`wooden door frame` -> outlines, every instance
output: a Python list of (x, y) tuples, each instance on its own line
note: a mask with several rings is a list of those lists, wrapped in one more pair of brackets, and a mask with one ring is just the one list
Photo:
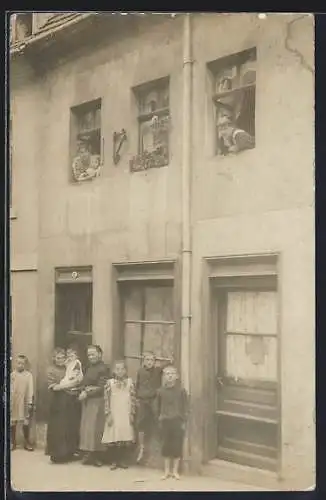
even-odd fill
[[(204, 346), (204, 351), (208, 365), (203, 367), (204, 387), (204, 394), (209, 402), (215, 401), (216, 387), (216, 374), (218, 370), (218, 339), (213, 334), (217, 319), (217, 303), (214, 308), (213, 296), (217, 293), (212, 284), (213, 279), (219, 276), (230, 277), (264, 275), (275, 275), (277, 279), (278, 312), (277, 329), (277, 394), (278, 430), (278, 446), (277, 475), (281, 479), (282, 461), (282, 418), (281, 395), (282, 388), (281, 381), (281, 366), (282, 359), (281, 352), (281, 319), (282, 289), (281, 280), (282, 260), (280, 252), (269, 252), (271, 253), (215, 256), (203, 257), (202, 262), (202, 295), (203, 299), (202, 312), (202, 326)], [(212, 404), (207, 404), (204, 422), (203, 443), (203, 461), (207, 462), (213, 458), (212, 447), (212, 420)], [(226, 268), (219, 273), (218, 267)], [(217, 438), (216, 430), (213, 436)]]

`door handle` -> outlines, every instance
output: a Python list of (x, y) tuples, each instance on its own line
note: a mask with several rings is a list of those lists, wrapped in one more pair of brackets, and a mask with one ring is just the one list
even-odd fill
[(224, 385), (223, 378), (219, 376), (216, 377), (217, 384), (221, 387), (225, 386)]

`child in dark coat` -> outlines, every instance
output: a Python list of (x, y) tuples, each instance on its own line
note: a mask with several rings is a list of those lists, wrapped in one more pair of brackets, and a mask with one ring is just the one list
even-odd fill
[(162, 373), (162, 368), (155, 366), (156, 360), (156, 355), (152, 352), (145, 352), (143, 356), (143, 366), (138, 371), (136, 381), (137, 414), (137, 424), (139, 447), (139, 451), (137, 459), (138, 464), (142, 460), (144, 453), (145, 436), (148, 436), (151, 430), (155, 420), (155, 401), (157, 394), (157, 392), (161, 385)]
[[(161, 433), (162, 445), (162, 455), (164, 458), (164, 475), (161, 479), (166, 479), (171, 476), (176, 479), (180, 479), (179, 472), (179, 466), (182, 455), (183, 443), (188, 410), (188, 394), (178, 381), (179, 377), (177, 369), (172, 366), (166, 366), (163, 371), (163, 386), (158, 390), (157, 399), (157, 410)], [(170, 465), (172, 465), (172, 472), (170, 466)]]

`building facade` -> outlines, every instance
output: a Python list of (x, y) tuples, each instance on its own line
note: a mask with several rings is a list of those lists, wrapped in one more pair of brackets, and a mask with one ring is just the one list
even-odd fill
[(88, 342), (101, 344), (107, 362), (124, 355), (134, 377), (144, 349), (154, 350), (162, 361), (173, 356), (192, 399), (185, 460), (197, 471), (206, 463), (230, 462), (267, 470), (281, 479), (314, 483), (315, 454), (314, 315), (314, 27), (312, 15), (202, 14), (178, 15), (48, 14), (18, 14), (12, 18), (10, 77), (11, 155), (11, 276), (13, 353), (24, 352), (29, 356), (37, 383), (37, 405), (40, 422), (46, 417), (46, 367), (55, 346), (77, 343), (83, 358)]

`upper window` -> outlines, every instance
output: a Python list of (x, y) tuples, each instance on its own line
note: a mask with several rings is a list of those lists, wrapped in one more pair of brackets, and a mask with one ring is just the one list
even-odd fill
[(134, 91), (138, 105), (139, 142), (138, 147), (138, 155), (131, 160), (130, 166), (132, 171), (143, 170), (149, 168), (165, 166), (169, 163), (169, 123), (170, 119), (169, 96), (169, 78), (162, 78), (135, 88)]
[(100, 99), (71, 108), (71, 147), (72, 177), (73, 181), (78, 182), (93, 179), (99, 175), (101, 163), (101, 144), (102, 140), (101, 129), (101, 99)]
[(253, 48), (218, 60), (208, 64), (213, 76), (213, 98), (215, 107), (216, 141), (216, 153), (225, 155), (238, 152), (255, 147), (255, 101), (256, 79), (256, 49)]

